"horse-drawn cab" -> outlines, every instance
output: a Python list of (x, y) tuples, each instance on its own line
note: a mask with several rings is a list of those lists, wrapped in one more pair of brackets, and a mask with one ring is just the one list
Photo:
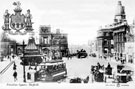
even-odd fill
[(83, 50), (78, 51), (77, 49), (77, 57), (80, 58), (86, 58), (88, 55), (86, 51), (82, 49)]
[(70, 83), (81, 83), (82, 82), (81, 78), (77, 77), (77, 78), (70, 79)]
[(129, 68), (127, 66), (121, 65), (117, 65), (117, 69), (116, 78), (116, 82), (122, 83), (126, 83), (130, 81), (132, 81), (133, 71)]

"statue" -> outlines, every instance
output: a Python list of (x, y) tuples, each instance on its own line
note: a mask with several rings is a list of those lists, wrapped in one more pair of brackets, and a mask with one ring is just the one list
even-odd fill
[(8, 10), (5, 10), (4, 19), (4, 29), (9, 29), (9, 21), (10, 13), (9, 15)]
[(5, 10), (4, 19), (4, 23), (9, 23), (9, 19), (10, 13), (9, 15), (8, 10)]
[(30, 14), (30, 10), (28, 8), (26, 16), (26, 26), (32, 26), (32, 21), (31, 23), (32, 15)]

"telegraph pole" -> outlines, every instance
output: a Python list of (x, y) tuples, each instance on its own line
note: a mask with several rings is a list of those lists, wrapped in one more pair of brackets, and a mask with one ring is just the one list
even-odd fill
[(23, 39), (23, 76), (24, 80), (22, 81), (26, 82), (25, 69), (25, 61), (24, 63), (25, 57), (24, 59), (25, 55), (24, 57), (25, 52), (24, 54), (24, 49), (25, 43)]

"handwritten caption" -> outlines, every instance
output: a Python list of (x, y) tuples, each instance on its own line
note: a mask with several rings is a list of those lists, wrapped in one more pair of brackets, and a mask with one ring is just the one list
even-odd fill
[(26, 86), (30, 86), (35, 87), (40, 85), (37, 83), (8, 83), (5, 85), (10, 86), (20, 86), (21, 87)]

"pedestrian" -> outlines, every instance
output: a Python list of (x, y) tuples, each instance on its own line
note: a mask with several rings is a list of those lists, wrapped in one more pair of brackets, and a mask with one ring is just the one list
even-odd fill
[(17, 79), (17, 74), (16, 70), (13, 74), (14, 80), (15, 82)]
[(29, 73), (27, 73), (27, 79), (31, 79), (31, 74)]
[(11, 62), (11, 59), (9, 55), (8, 54), (8, 58)]
[(13, 60), (15, 57), (14, 53), (12, 56)]
[(88, 83), (89, 81), (89, 76), (87, 76), (85, 80), (84, 78), (83, 81), (84, 83)]
[(101, 66), (99, 62), (98, 61), (97, 65), (98, 71), (101, 67)]
[(110, 63), (108, 61), (108, 65), (107, 68), (110, 69), (111, 67)]
[(14, 70), (16, 70), (16, 66), (17, 67), (15, 63), (14, 62), (13, 69)]

